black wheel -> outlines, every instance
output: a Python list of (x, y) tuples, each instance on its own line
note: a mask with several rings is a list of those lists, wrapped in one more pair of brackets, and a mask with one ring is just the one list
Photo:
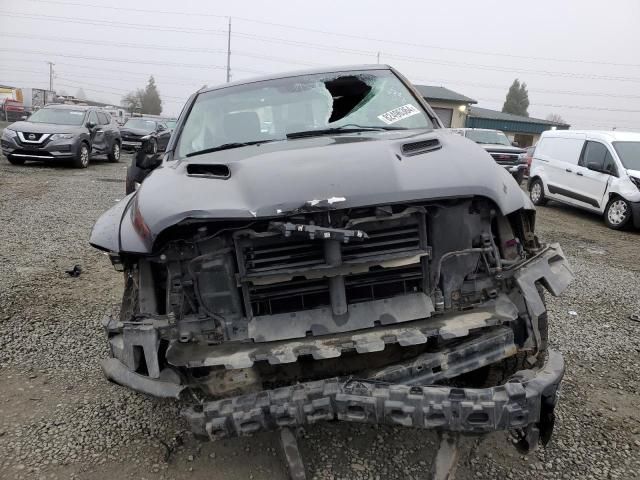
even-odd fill
[(7, 156), (8, 161), (13, 165), (24, 165), (26, 160), (22, 158), (17, 158), (9, 156), (8, 158)]
[(544, 187), (542, 182), (538, 177), (531, 182), (529, 189), (530, 194), (530, 198), (533, 204), (537, 206), (542, 206), (546, 204), (547, 200), (544, 193)]
[(621, 197), (613, 197), (608, 203), (604, 213), (605, 224), (610, 228), (617, 230), (625, 228), (628, 224), (632, 215), (631, 207), (627, 201)]
[(113, 163), (115, 163), (119, 162), (121, 154), (120, 144), (118, 141), (114, 141), (111, 150), (108, 155), (108, 160)]
[(76, 157), (73, 161), (73, 166), (76, 168), (87, 168), (89, 164), (89, 159), (90, 153), (89, 146), (83, 142), (80, 146)]

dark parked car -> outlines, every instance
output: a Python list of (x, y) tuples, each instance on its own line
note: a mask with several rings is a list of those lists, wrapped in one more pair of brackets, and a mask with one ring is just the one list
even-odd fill
[(535, 209), (526, 195), (481, 148), (457, 135), (446, 134), (434, 112), (406, 79), (389, 66), (373, 65), (284, 74), (200, 90), (190, 98), (164, 155), (141, 154), (136, 158), (142, 168), (159, 163), (138, 189), (103, 215), (93, 228), (90, 244), (108, 253), (116, 270), (125, 272), (124, 294), (119, 314), (104, 319), (111, 355), (101, 365), (109, 380), (154, 396), (181, 398), (190, 405), (183, 412), (192, 430), (200, 436), (216, 438), (330, 420), (378, 423), (480, 434), (496, 430), (511, 430), (524, 452), (549, 441), (564, 364), (561, 354), (548, 348), (548, 325), (543, 290), (559, 295), (573, 278), (560, 246), (540, 243), (535, 233)]
[(1, 141), (2, 152), (13, 165), (22, 165), (28, 160), (48, 161), (53, 160), (71, 160), (76, 168), (87, 168), (91, 156), (106, 154), (111, 162), (119, 162), (121, 141), (119, 129), (109, 114), (93, 107), (70, 105), (48, 105), (37, 111), (26, 120), (13, 123), (3, 130)]
[(525, 150), (512, 143), (502, 131), (497, 130), (470, 128), (460, 128), (458, 129), (452, 129), (454, 132), (464, 136), (475, 142), (485, 149), (497, 163), (509, 171), (519, 184), (523, 181), (527, 166), (522, 160), (522, 155)]
[(141, 148), (143, 141), (147, 140), (155, 152), (164, 151), (169, 141), (171, 135), (171, 131), (164, 122), (157, 119), (141, 117), (133, 117), (128, 119), (124, 125), (119, 129), (122, 137), (122, 149), (129, 151), (135, 151)]

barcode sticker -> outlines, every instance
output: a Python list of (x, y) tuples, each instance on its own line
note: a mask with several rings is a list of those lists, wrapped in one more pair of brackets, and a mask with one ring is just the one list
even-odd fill
[(386, 124), (388, 125), (392, 124), (409, 117), (421, 113), (416, 107), (411, 104), (406, 104), (406, 105), (399, 107), (382, 114), (377, 117)]

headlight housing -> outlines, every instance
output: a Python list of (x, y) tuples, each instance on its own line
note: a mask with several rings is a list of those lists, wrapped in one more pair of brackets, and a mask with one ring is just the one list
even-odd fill
[(51, 140), (55, 141), (56, 140), (64, 140), (71, 139), (75, 136), (72, 134), (54, 134), (53, 136), (52, 134)]
[(631, 176), (629, 177), (632, 182), (640, 191), (640, 179), (636, 177)]
[(8, 128), (4, 128), (2, 132), (2, 137), (6, 139), (9, 139), (14, 138), (17, 136), (17, 132)]

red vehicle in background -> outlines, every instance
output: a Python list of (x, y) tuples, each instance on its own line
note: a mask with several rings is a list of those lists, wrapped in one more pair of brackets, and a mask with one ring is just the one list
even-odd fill
[(527, 147), (525, 153), (522, 154), (521, 159), (521, 163), (526, 163), (527, 166), (525, 172), (525, 176), (528, 177), (529, 175), (530, 168), (534, 153), (536, 147), (534, 146)]

